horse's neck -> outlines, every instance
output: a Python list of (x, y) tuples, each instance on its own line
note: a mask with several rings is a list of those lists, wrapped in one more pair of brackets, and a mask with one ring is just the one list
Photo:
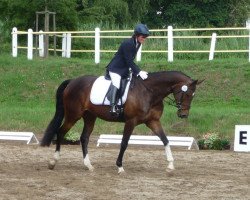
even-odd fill
[(175, 85), (181, 82), (185, 82), (188, 81), (188, 77), (181, 73), (175, 72), (156, 72), (158, 73), (154, 73), (150, 74), (150, 76), (147, 82), (145, 82), (149, 88), (153, 91), (154, 95), (155, 96), (159, 96), (163, 98), (167, 96), (171, 93), (174, 86)]

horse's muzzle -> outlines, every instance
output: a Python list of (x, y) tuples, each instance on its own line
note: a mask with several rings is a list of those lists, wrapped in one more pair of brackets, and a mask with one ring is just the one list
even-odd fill
[(183, 118), (188, 118), (189, 112), (188, 110), (178, 110), (177, 115), (178, 117)]

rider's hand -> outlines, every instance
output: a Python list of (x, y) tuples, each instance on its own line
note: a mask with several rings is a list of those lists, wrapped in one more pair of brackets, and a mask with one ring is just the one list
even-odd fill
[(140, 71), (138, 75), (139, 76), (144, 80), (148, 78), (148, 73), (145, 71)]

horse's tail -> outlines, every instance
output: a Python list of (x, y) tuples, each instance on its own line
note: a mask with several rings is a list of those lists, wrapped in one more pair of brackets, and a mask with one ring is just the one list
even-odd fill
[(41, 146), (49, 146), (51, 143), (54, 137), (57, 133), (62, 123), (64, 116), (64, 112), (63, 97), (63, 93), (68, 84), (69, 84), (70, 80), (64, 80), (58, 88), (56, 94), (56, 109), (55, 114), (53, 118), (49, 124), (44, 134), (43, 138), (41, 142)]

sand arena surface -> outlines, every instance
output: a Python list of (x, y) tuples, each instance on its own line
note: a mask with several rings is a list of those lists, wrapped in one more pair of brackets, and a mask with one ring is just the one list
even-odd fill
[(173, 150), (176, 170), (172, 173), (166, 172), (167, 164), (163, 148), (129, 146), (124, 157), (124, 163), (125, 174), (118, 175), (115, 163), (119, 150), (119, 146), (106, 146), (96, 147), (96, 141), (90, 142), (89, 152), (90, 160), (95, 168), (93, 172), (88, 171), (83, 165), (82, 153), (80, 145), (62, 145), (61, 158), (53, 171), (47, 168), (48, 161), (54, 154), (55, 146), (53, 145), (49, 148), (44, 148), (37, 145), (27, 145), (24, 143), (0, 142), (0, 199), (34, 199), (38, 200), (43, 199), (56, 199), (60, 200), (67, 199), (106, 199), (110, 200), (125, 199), (176, 199), (180, 200), (197, 199), (201, 200), (210, 199), (245, 200), (250, 199), (250, 153), (236, 153), (232, 151), (217, 151)]

